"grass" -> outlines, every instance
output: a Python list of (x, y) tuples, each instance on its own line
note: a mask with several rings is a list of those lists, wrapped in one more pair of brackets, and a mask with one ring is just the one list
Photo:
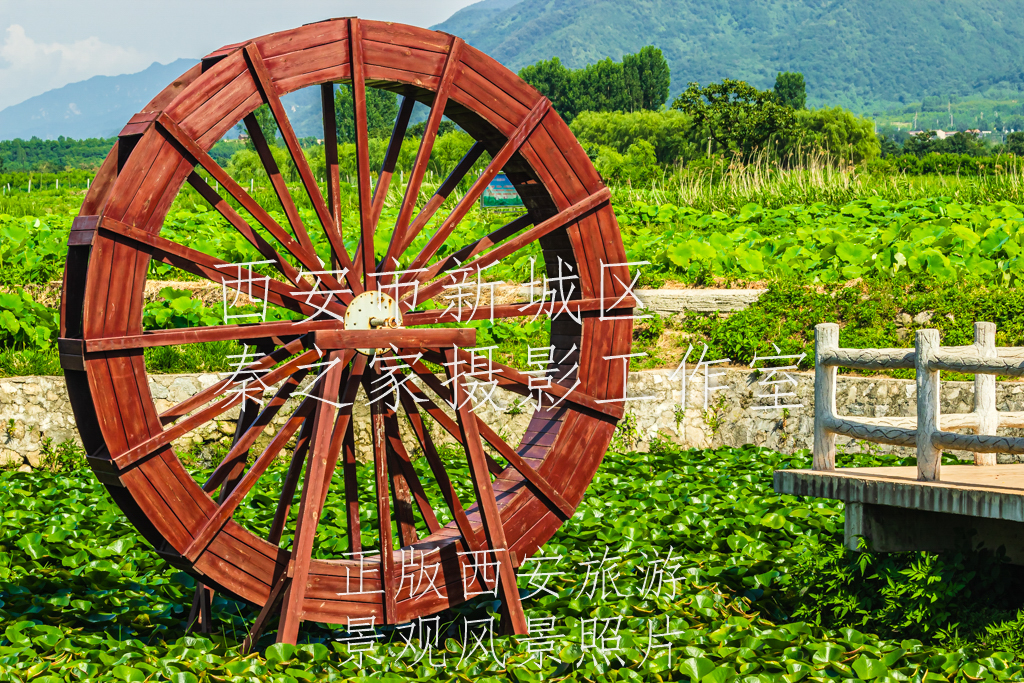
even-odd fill
[(989, 177), (932, 175), (910, 176), (903, 174), (873, 175), (858, 167), (836, 164), (824, 155), (808, 155), (784, 167), (764, 155), (749, 163), (667, 172), (649, 188), (613, 187), (613, 200), (617, 202), (671, 203), (680, 206), (690, 206), (706, 212), (721, 211), (733, 214), (746, 204), (754, 203), (766, 208), (778, 208), (789, 205), (821, 203), (839, 206), (855, 200), (877, 197), (896, 202), (937, 197), (946, 197), (960, 202), (983, 203), (1005, 200), (1024, 203), (1024, 163), (1010, 165)]

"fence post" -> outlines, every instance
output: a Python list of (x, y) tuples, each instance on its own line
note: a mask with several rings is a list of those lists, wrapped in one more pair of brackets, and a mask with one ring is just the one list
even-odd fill
[(815, 326), (815, 368), (813, 470), (835, 470), (836, 434), (826, 429), (826, 423), (835, 413), (837, 366), (822, 366), (821, 359), (824, 353), (839, 348), (839, 325), (834, 323), (822, 323)]
[[(996, 407), (996, 376), (992, 374), (986, 374), (976, 373), (974, 381), (975, 401), (974, 411), (978, 417), (979, 421), (976, 433), (980, 435), (996, 435), (998, 428), (998, 415)], [(987, 358), (997, 358), (996, 343), (996, 324), (988, 322), (974, 322), (974, 334), (975, 344), (978, 348), (978, 354)], [(982, 466), (997, 465), (997, 457), (995, 453), (974, 453), (975, 465)]]
[(933, 354), (940, 346), (939, 331), (934, 329), (917, 330), (916, 337), (916, 385), (917, 419), (916, 435), (918, 479), (924, 481), (940, 481), (941, 449), (934, 446), (932, 442), (932, 434), (939, 430), (940, 402), (940, 371), (927, 369)]

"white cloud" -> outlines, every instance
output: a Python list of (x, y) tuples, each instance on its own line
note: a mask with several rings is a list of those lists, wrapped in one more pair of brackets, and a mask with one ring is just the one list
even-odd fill
[(147, 67), (154, 60), (134, 49), (121, 47), (102, 42), (97, 36), (69, 43), (44, 43), (33, 40), (19, 23), (8, 26), (0, 50), (0, 110), (51, 89), (98, 75), (116, 75), (136, 72)]

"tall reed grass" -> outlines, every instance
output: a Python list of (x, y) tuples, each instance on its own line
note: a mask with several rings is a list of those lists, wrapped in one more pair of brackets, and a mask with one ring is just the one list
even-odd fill
[(621, 202), (669, 203), (705, 211), (735, 212), (745, 205), (753, 203), (766, 208), (818, 203), (841, 205), (857, 200), (880, 198), (895, 202), (940, 197), (962, 202), (979, 204), (1005, 200), (1024, 204), (1024, 162), (1011, 156), (989, 176), (934, 175), (912, 176), (901, 173), (871, 174), (861, 166), (854, 166), (821, 153), (812, 153), (791, 158), (785, 164), (766, 154), (757, 155), (750, 163), (732, 162), (666, 172), (649, 187), (620, 186), (612, 188), (615, 200)]

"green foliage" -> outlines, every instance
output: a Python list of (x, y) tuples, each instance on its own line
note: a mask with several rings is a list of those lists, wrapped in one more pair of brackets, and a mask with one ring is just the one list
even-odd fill
[(85, 451), (72, 440), (66, 440), (55, 446), (51, 437), (42, 436), (40, 447), (40, 467), (44, 470), (51, 473), (72, 473), (84, 471), (88, 468)]
[(55, 140), (44, 140), (34, 137), (27, 141), (20, 139), (0, 141), (0, 171), (13, 172), (35, 171), (49, 173), (71, 169), (97, 169), (108, 154), (117, 138), (95, 138), (76, 140), (61, 136)]
[(668, 64), (660, 49), (651, 45), (642, 48), (638, 53), (624, 55), (622, 61), (625, 86), (629, 94), (630, 110), (657, 110), (664, 106), (669, 95), (671, 78)]
[(147, 303), (144, 308), (143, 315), (143, 329), (165, 329), (222, 324), (220, 312), (203, 305), (201, 301), (193, 299), (189, 291), (165, 287), (159, 293), (161, 300)]
[(70, 231), (71, 216), (17, 217), (0, 214), (0, 285), (9, 286), (17, 284), (44, 283), (61, 278), (63, 271), (67, 237)]
[(858, 164), (878, 157), (880, 153), (880, 143), (874, 132), (873, 124), (870, 120), (858, 117), (844, 109), (837, 107), (812, 110), (801, 110), (796, 113), (796, 123), (789, 146), (791, 151), (810, 148), (823, 151), (834, 158), (844, 160), (849, 163)]
[(1014, 155), (1019, 157), (1024, 155), (1024, 131), (1018, 131), (1007, 134), (1004, 149), (1005, 153)]
[(924, 131), (913, 136), (903, 143), (902, 150), (904, 154), (911, 154), (920, 158), (930, 154), (952, 154), (976, 157), (986, 155), (989, 151), (988, 146), (980, 140), (978, 135), (973, 133), (957, 132), (940, 140), (935, 131)]
[(577, 70), (567, 69), (557, 57), (547, 60), (541, 60), (520, 70), (519, 76), (551, 100), (554, 108), (567, 121), (571, 121), (581, 112), (639, 111), (645, 109), (656, 110), (663, 106), (668, 96), (670, 76), (667, 62), (658, 48), (648, 45), (635, 54), (625, 54), (621, 63), (608, 58), (597, 60)]
[[(367, 124), (369, 138), (386, 139), (390, 138), (398, 112), (397, 95), (389, 91), (369, 87), (365, 88)], [(335, 113), (339, 143), (355, 143), (354, 103), (351, 85), (341, 84), (335, 95)]]
[(697, 83), (691, 82), (672, 104), (672, 108), (681, 110), (692, 118), (694, 126), (700, 131), (701, 139), (707, 140), (707, 153), (724, 153), (737, 156), (746, 161), (756, 152), (777, 147), (792, 136), (795, 124), (795, 115), (790, 107), (780, 104), (772, 91), (761, 91), (742, 81), (725, 79), (720, 83), (713, 83), (703, 88)]
[[(425, 133), (427, 121), (425, 120), (407, 127), (405, 138), (412, 138), (421, 139)], [(437, 137), (439, 138), (447, 134), (458, 130), (457, 124), (446, 118), (442, 118), (438, 126)]]
[(56, 337), (58, 328), (57, 311), (37, 303), (20, 288), (13, 293), (0, 293), (0, 347), (9, 347), (46, 349)]
[(671, 109), (656, 111), (608, 112), (582, 112), (571, 122), (570, 129), (585, 148), (592, 146), (607, 147), (621, 154), (626, 154), (631, 146), (642, 139), (653, 146), (657, 162), (664, 165), (674, 164), (677, 160), (696, 156), (700, 151), (691, 138), (691, 123), (689, 118), (680, 111)]
[(580, 110), (574, 100), (574, 76), (573, 71), (564, 66), (557, 56), (549, 60), (540, 60), (521, 69), (518, 75), (551, 101), (554, 109), (567, 121), (571, 121)]
[[(253, 111), (253, 115), (267, 143), (272, 146), (276, 145), (277, 139), (279, 132), (278, 125), (271, 109), (267, 103), (259, 106)], [(250, 139), (247, 145), (248, 149), (252, 150), (256, 149)], [(245, 130), (247, 126), (243, 123), (237, 126), (239, 131)]]
[[(919, 552), (868, 558), (842, 549), (843, 511), (840, 502), (777, 495), (770, 489), (773, 469), (810, 466), (807, 452), (789, 456), (754, 447), (683, 451), (657, 443), (652, 453), (609, 453), (577, 511), (538, 554), (561, 558), (543, 570), (561, 572), (547, 585), (554, 591), (523, 600), (529, 619), (555, 618), (555, 650), (538, 669), (521, 638), (495, 637), (494, 651), (506, 664), (496, 667), (479, 650), (457, 665), (464, 645), (457, 618), (485, 619), (498, 609), (494, 601), (471, 602), (442, 617), (443, 648), (432, 651), (432, 668), (414, 662), (397, 637), (370, 644), (367, 654), (387, 661), (388, 681), (511, 681), (732, 680), (914, 680), (927, 670), (934, 680), (1012, 680), (1021, 676), (1018, 599), (1009, 592), (1013, 572), (989, 553), (971, 551), (939, 556)], [(213, 680), (358, 680), (362, 674), (342, 643), (343, 629), (304, 623), (308, 643), (272, 646), (273, 631), (261, 638), (258, 654), (242, 657), (237, 650), (257, 611), (216, 594), (213, 605), (214, 634), (208, 638), (184, 635), (194, 580), (164, 563), (148, 546), (90, 473), (0, 473), (0, 506), (7, 522), (0, 529), (0, 655), (7, 680), (186, 681)], [(269, 525), (285, 466), (275, 463), (234, 515), (240, 524), (259, 530)], [(336, 473), (321, 521), (320, 550), (344, 533), (345, 505), (341, 475)], [(604, 642), (621, 646), (622, 663), (607, 667), (583, 639), (585, 620), (612, 618)], [(610, 548), (604, 591), (586, 591), (594, 548)], [(912, 464), (888, 456), (840, 455), (846, 465)], [(465, 460), (441, 453), (458, 488), (470, 481)], [(648, 651), (648, 633), (673, 632), (671, 666), (665, 649)], [(360, 495), (372, 496), (372, 463), (358, 466)], [(662, 561), (666, 579), (658, 590), (643, 585)], [(847, 616), (836, 609), (841, 599), (858, 604)], [(425, 482), (431, 482), (422, 458), (413, 461)], [(524, 570), (519, 589), (532, 590)], [(374, 525), (372, 504), (367, 516), (363, 528)]]
[(804, 109), (806, 101), (806, 89), (803, 74), (796, 72), (778, 72), (774, 87), (774, 92), (779, 102), (796, 110)]
[(690, 209), (666, 205), (638, 209), (641, 221), (659, 226), (658, 230), (642, 227), (628, 230), (624, 240), (631, 259), (639, 255), (670, 272), (693, 273), (709, 269), (712, 274), (742, 279), (759, 279), (767, 277), (799, 277), (825, 283), (864, 277), (891, 278), (908, 271), (912, 277), (943, 283), (968, 281), (1007, 285), (1016, 282), (1024, 272), (1021, 244), (1024, 239), (1024, 207), (1005, 202), (976, 206), (941, 200), (892, 203), (878, 198), (849, 203), (837, 210), (820, 204), (769, 210), (753, 204), (745, 206), (734, 216), (707, 214)]

